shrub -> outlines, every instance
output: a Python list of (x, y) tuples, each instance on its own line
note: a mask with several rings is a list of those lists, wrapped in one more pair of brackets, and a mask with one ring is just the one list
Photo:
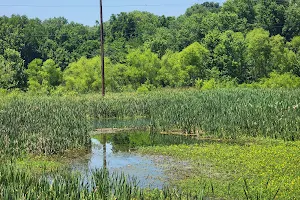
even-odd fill
[(258, 86), (262, 88), (299, 88), (300, 86), (300, 77), (298, 77), (292, 74), (293, 73), (288, 73), (280, 74), (276, 72), (272, 72), (271, 74), (270, 72), (270, 78), (264, 78), (260, 81)]

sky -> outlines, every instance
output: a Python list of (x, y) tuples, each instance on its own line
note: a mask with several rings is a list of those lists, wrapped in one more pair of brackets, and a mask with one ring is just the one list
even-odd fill
[[(70, 21), (72, 21), (86, 25), (93, 26), (100, 17), (99, 5), (100, 0), (53, 0), (49, 1), (41, 0), (0, 0), (0, 16), (10, 16), (13, 14), (26, 15), (30, 18), (39, 18), (43, 20), (55, 17), (64, 17)], [(157, 15), (174, 16), (178, 16), (185, 13), (186, 9), (196, 3), (202, 3), (210, 0), (103, 0), (103, 5), (104, 21), (108, 21), (112, 14), (118, 14), (121, 12), (128, 12), (136, 10), (143, 11), (147, 11)], [(223, 0), (214, 0), (217, 2)]]

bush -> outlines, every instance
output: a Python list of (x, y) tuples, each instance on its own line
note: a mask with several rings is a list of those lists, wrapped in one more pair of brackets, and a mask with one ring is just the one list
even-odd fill
[(202, 90), (209, 90), (223, 88), (232, 88), (237, 87), (237, 84), (235, 79), (225, 79), (223, 80), (212, 78), (208, 80), (202, 80), (200, 79), (196, 80), (195, 85), (196, 88)]
[(141, 85), (141, 86), (137, 88), (137, 92), (140, 93), (149, 93), (147, 92), (151, 91), (155, 89), (155, 86), (149, 83), (148, 84), (148, 80), (146, 83)]
[(300, 77), (293, 75), (292, 73), (288, 73), (280, 74), (276, 72), (272, 72), (271, 74), (270, 72), (270, 78), (264, 78), (259, 82), (258, 86), (262, 88), (291, 88), (289, 89), (295, 88), (299, 88), (300, 86)]

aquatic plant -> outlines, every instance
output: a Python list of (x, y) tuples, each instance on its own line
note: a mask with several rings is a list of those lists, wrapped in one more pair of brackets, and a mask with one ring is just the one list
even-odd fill
[(48, 98), (18, 97), (16, 98), (8, 98), (6, 104), (1, 108), (0, 115), (0, 146), (1, 148), (0, 153), (6, 155), (18, 155), (25, 153), (43, 154), (45, 155), (62, 153), (66, 150), (90, 147), (90, 139), (89, 132), (92, 128), (91, 123), (86, 112), (82, 112), (86, 108), (81, 108), (86, 106), (79, 101), (69, 101), (68, 99)]
[(116, 127), (150, 127), (152, 132), (156, 132), (177, 130), (183, 133), (200, 135), (204, 137), (211, 136), (223, 138), (239, 138), (245, 136), (255, 137), (260, 136), (271, 138), (280, 138), (286, 140), (300, 140), (300, 118), (299, 106), (300, 100), (300, 90), (287, 91), (283, 90), (263, 90), (235, 89), (231, 90), (220, 90), (203, 92), (194, 90), (181, 91), (153, 92), (142, 95), (113, 95), (102, 98), (97, 95), (70, 97), (34, 97), (26, 96), (2, 97), (0, 108), (0, 138), (1, 154), (19, 154), (23, 152), (42, 154), (54, 154), (61, 153), (68, 149), (89, 148), (90, 144), (89, 132), (93, 130), (93, 122), (98, 121), (98, 127), (103, 127), (109, 118), (127, 119)]

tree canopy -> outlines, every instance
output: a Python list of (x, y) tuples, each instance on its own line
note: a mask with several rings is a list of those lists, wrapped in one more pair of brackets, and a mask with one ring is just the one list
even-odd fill
[[(300, 5), (298, 0), (291, 1), (279, 0), (228, 0), (222, 5), (212, 2), (205, 2), (201, 4), (196, 4), (187, 9), (185, 13), (178, 17), (159, 16), (146, 12), (137, 11), (112, 15), (108, 21), (104, 23), (105, 41), (105, 57), (108, 90), (113, 91), (135, 90), (142, 86), (150, 89), (156, 87), (176, 87), (195, 86), (204, 83), (213, 78), (217, 81), (229, 80), (241, 84), (248, 84), (274, 77), (274, 74), (286, 74), (300, 77)], [(25, 91), (51, 93), (56, 90), (73, 91), (80, 93), (97, 92), (100, 88), (100, 60), (98, 56), (100, 52), (100, 27), (97, 21), (94, 26), (85, 26), (81, 24), (69, 21), (62, 17), (48, 19), (43, 21), (39, 19), (30, 19), (26, 16), (13, 15), (9, 17), (4, 16), (0, 17), (0, 88), (10, 90), (18, 88)]]

